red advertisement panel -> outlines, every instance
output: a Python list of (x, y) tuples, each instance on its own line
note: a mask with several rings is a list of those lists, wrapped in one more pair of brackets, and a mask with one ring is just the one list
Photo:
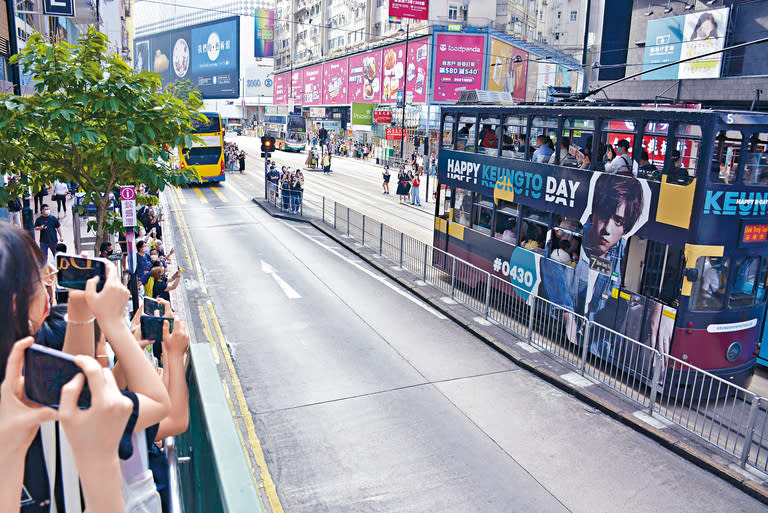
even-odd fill
[(428, 20), (428, 15), (429, 5), (428, 0), (390, 0), (388, 16), (392, 17), (405, 18), (423, 20)]
[(483, 80), (485, 36), (480, 35), (437, 33), (436, 38), (434, 75), (434, 101), (441, 102), (452, 102), (459, 98), (461, 91), (481, 89)]
[(302, 105), (320, 105), (322, 101), (323, 84), (322, 77), (322, 64), (316, 65), (303, 69), (303, 86)]
[(322, 64), (323, 66), (323, 96), (322, 105), (339, 105), (347, 103), (348, 80), (348, 60), (344, 58)]
[(393, 116), (391, 110), (373, 110), (373, 119), (374, 123), (388, 124), (392, 122)]
[(381, 98), (381, 68), (382, 54), (381, 50), (376, 50), (349, 57), (348, 62), (348, 80), (349, 84), (348, 93), (348, 103), (356, 102), (379, 103)]
[(392, 128), (385, 128), (385, 136), (386, 140), (400, 140), (405, 137), (405, 138), (409, 137), (409, 131), (407, 128), (404, 132), (404, 135), (402, 129), (398, 127)]
[(382, 55), (382, 92), (381, 103), (396, 103), (398, 91), (405, 88), (405, 103), (426, 103), (427, 73), (429, 58), (429, 38), (419, 40), (408, 43), (408, 56), (406, 65), (405, 52), (406, 44), (401, 44), (385, 48)]
[(275, 76), (273, 83), (273, 105), (286, 105), (288, 98), (288, 90), (289, 73), (284, 73)]
[(292, 93), (294, 104), (297, 105), (301, 105), (303, 102), (303, 73), (300, 69), (299, 71), (293, 71), (290, 90), (288, 95), (289, 99)]

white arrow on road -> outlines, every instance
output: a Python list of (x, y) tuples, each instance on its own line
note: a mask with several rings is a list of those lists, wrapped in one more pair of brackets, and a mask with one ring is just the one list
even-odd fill
[(302, 296), (279, 276), (274, 268), (269, 264), (261, 259), (261, 266), (262, 272), (266, 273), (271, 275), (289, 299), (298, 299)]

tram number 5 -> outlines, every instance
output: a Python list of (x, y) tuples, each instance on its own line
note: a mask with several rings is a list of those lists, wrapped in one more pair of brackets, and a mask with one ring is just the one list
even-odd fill
[(519, 285), (524, 286), (529, 288), (533, 286), (534, 278), (533, 274), (534, 273), (516, 265), (510, 269), (509, 275), (511, 280), (518, 283)]

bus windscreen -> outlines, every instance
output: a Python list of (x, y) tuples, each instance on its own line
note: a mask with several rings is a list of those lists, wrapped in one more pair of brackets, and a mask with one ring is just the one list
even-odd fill
[(188, 149), (185, 148), (183, 151), (188, 165), (214, 165), (218, 163), (221, 156), (222, 150), (220, 146), (213, 146), (211, 147), (195, 147)]
[(196, 120), (192, 120), (193, 133), (215, 133), (221, 131), (220, 126), (220, 122), (219, 117), (209, 116), (207, 122)]
[(304, 116), (289, 116), (287, 126), (287, 130), (290, 132), (306, 132), (306, 122)]

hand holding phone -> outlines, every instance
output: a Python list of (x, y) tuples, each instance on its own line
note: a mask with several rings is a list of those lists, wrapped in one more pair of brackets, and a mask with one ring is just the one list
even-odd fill
[[(33, 343), (24, 351), (24, 392), (27, 399), (34, 403), (52, 408), (58, 409), (61, 401), (62, 388), (82, 371), (79, 366), (75, 364), (75, 357), (67, 353)], [(83, 386), (77, 402), (78, 407), (85, 409), (90, 406), (91, 396), (87, 383)]]
[(159, 311), (159, 316), (161, 317), (165, 315), (165, 304), (161, 303), (155, 299), (145, 296), (144, 299), (144, 312), (147, 312), (148, 315), (156, 315)]
[(174, 320), (173, 318), (161, 317), (146, 315), (142, 315), (140, 320), (141, 324), (141, 335), (142, 339), (157, 342), (162, 342), (163, 338), (163, 327), (164, 321), (169, 321), (169, 333), (173, 333)]
[(65, 288), (80, 290), (85, 290), (87, 281), (92, 278), (97, 277), (99, 278), (96, 288), (97, 291), (101, 291), (106, 281), (107, 273), (107, 263), (101, 259), (92, 259), (74, 255), (58, 254), (56, 258), (58, 274), (58, 285)]
[(114, 265), (106, 262), (106, 280), (102, 291), (97, 291), (97, 279), (93, 278), (86, 283), (85, 296), (87, 304), (102, 329), (109, 335), (109, 328), (118, 323), (124, 326), (125, 307), (130, 297), (130, 292), (122, 283), (119, 275)]

